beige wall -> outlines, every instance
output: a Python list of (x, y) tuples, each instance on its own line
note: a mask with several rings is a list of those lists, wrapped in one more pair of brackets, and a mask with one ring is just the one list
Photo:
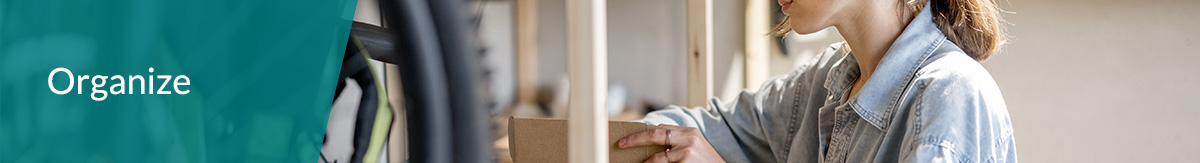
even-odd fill
[(1197, 53), (1200, 24), (1200, 1), (1189, 0), (1135, 1), (1086, 0), (1081, 1), (1010, 0), (1001, 7), (1017, 13), (1006, 17), (1014, 25), (1009, 28), (1015, 40), (1003, 54), (985, 62), (985, 66), (991, 71), (1004, 93), (1016, 131), (1020, 160), (1028, 162), (1200, 162), (1200, 107), (1193, 102), (1200, 101), (1200, 53)]

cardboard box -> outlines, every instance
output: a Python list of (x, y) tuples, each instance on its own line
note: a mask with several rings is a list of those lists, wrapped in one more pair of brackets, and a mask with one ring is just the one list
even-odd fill
[[(544, 119), (514, 118), (510, 117), (509, 124), (509, 144), (511, 157), (515, 163), (563, 163), (568, 161), (567, 121), (560, 119)], [(666, 147), (659, 145), (644, 146), (622, 149), (616, 146), (616, 142), (626, 136), (658, 127), (634, 122), (609, 121), (609, 161), (615, 163), (639, 163), (660, 152), (665, 151)]]

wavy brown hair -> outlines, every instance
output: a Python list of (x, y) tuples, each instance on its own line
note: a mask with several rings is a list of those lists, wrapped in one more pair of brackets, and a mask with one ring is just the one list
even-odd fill
[[(937, 26), (950, 41), (956, 44), (968, 55), (978, 61), (982, 61), (998, 53), (1000, 48), (1007, 42), (1007, 37), (1002, 24), (1001, 11), (992, 0), (912, 0), (907, 2), (907, 7), (913, 9), (914, 15), (922, 9), (927, 1), (929, 2), (934, 22)], [(771, 32), (776, 35), (782, 35), (792, 31), (785, 16), (784, 21), (775, 26)]]

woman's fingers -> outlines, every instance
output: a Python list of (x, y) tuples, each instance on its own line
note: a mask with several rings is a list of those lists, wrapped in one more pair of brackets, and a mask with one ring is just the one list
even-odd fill
[[(669, 129), (658, 129), (653, 129), (633, 134), (622, 139), (618, 141), (618, 147), (624, 148), (640, 146), (657, 144), (658, 145), (669, 145), (666, 142), (667, 135), (670, 130)], [(674, 140), (677, 140), (677, 138), (672, 137), (672, 144), (680, 143)], [(671, 136), (676, 136), (673, 132)]]
[(667, 145), (668, 149), (662, 152), (657, 153), (644, 162), (691, 162), (695, 161), (706, 162), (724, 162), (719, 155), (705, 139), (704, 135), (696, 128), (671, 125), (660, 125), (657, 128), (637, 133), (626, 137), (618, 141), (618, 146), (624, 148), (648, 145)]
[(671, 162), (666, 159), (665, 150), (664, 152), (660, 152), (655, 154), (651, 157), (644, 161), (644, 163), (667, 163)]
[[(687, 145), (692, 144), (691, 140), (696, 140), (691, 138), (691, 136), (699, 136), (698, 138), (702, 139), (703, 137), (697, 128), (662, 124), (663, 125), (658, 125), (660, 128), (648, 130), (630, 135), (618, 141), (618, 146), (622, 148), (633, 147), (647, 145), (666, 145), (670, 146)], [(670, 141), (667, 140), (669, 134)]]
[[(649, 129), (649, 131), (646, 131), (629, 135), (629, 137), (626, 137), (617, 141), (617, 146), (624, 148), (627, 147), (647, 145), (665, 145), (669, 146), (686, 145), (691, 144), (690, 137), (699, 134), (696, 128), (670, 125), (659, 125), (660, 128)], [(667, 141), (667, 135), (670, 134), (670, 141)]]
[(687, 148), (676, 148), (678, 149), (673, 149), (657, 153), (643, 162), (648, 163), (664, 163), (677, 162), (681, 162), (691, 154), (687, 152), (691, 150)]

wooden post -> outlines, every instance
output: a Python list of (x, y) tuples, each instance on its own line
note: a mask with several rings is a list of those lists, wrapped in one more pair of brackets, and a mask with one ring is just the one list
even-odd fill
[(568, 123), (568, 141), (569, 161), (573, 163), (583, 163), (608, 162), (608, 132), (607, 113), (605, 107), (607, 84), (606, 4), (606, 0), (567, 0), (568, 70), (570, 83)]
[(537, 4), (538, 0), (516, 0), (516, 41), (517, 91), (518, 103), (528, 103), (532, 104), (536, 98), (536, 91), (538, 76), (538, 48), (537, 36), (538, 26), (537, 16), (538, 11)]
[(686, 8), (687, 30), (688, 86), (687, 105), (690, 107), (706, 107), (707, 99), (713, 97), (712, 84), (712, 46), (713, 42), (712, 37), (712, 0), (687, 0)]
[(744, 65), (745, 69), (744, 88), (755, 92), (768, 77), (769, 73), (769, 63), (771, 39), (770, 32), (770, 8), (774, 2), (766, 0), (746, 0), (745, 23), (745, 61)]

